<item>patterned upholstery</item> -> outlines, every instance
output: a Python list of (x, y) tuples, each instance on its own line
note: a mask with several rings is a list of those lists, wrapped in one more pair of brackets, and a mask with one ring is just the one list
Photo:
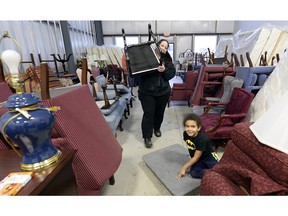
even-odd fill
[(62, 110), (56, 111), (55, 116), (56, 120), (52, 132), (52, 143), (60, 149), (78, 149), (72, 164), (76, 178), (77, 188), (79, 195), (96, 195), (101, 193), (101, 190), (107, 180), (114, 175), (120, 164), (122, 157), (122, 148), (116, 139), (112, 131), (105, 120), (103, 115), (95, 103), (86, 84), (57, 97), (41, 102), (47, 106), (60, 106)]
[[(213, 105), (226, 105), (225, 113), (221, 114), (217, 113), (210, 113), (204, 114), (200, 116), (202, 124), (203, 129), (205, 130), (207, 134), (210, 139), (227, 139), (231, 138), (231, 133), (233, 128), (236, 123), (243, 121), (246, 116), (247, 112), (252, 101), (254, 97), (254, 94), (242, 88), (235, 87), (233, 91), (229, 103), (210, 103)], [(211, 131), (208, 133), (209, 129)]]
[[(13, 94), (8, 85), (6, 82), (0, 82), (0, 103), (8, 100), (6, 99)], [(0, 149), (8, 149), (8, 147), (4, 144), (4, 140), (0, 131)], [(0, 117), (6, 113), (8, 111), (7, 108), (1, 107), (0, 108)]]
[(222, 157), (218, 164), (204, 174), (201, 184), (200, 195), (240, 195), (242, 190), (242, 194), (246, 193), (253, 195), (288, 195), (288, 156), (284, 153), (265, 145), (261, 144), (255, 137), (249, 128), (252, 123), (250, 122), (243, 122), (235, 125), (232, 134), (232, 140), (229, 141)]
[(0, 82), (0, 103), (7, 100), (7, 98), (13, 94), (11, 90), (6, 82)]
[[(5, 142), (3, 137), (0, 131), (0, 149), (9, 149), (7, 145), (5, 143), (7, 142)], [(0, 108), (0, 119), (1, 117), (1, 116), (5, 114), (8, 110), (7, 108), (1, 107)], [(2, 94), (2, 90), (0, 86), (0, 95)], [(1, 86), (1, 82), (0, 84)]]
[[(261, 164), (261, 166), (266, 172), (270, 176), (278, 182), (288, 188), (288, 158), (287, 154), (270, 147), (266, 145), (261, 144), (253, 134), (249, 128), (252, 123), (248, 122), (242, 123), (236, 125), (234, 130), (233, 130), (231, 135), (234, 143), (236, 143), (240, 150), (253, 159), (256, 163)], [(249, 148), (247, 148), (247, 142), (249, 142)]]
[[(0, 103), (8, 100), (6, 99), (13, 94), (8, 85), (6, 82), (0, 82)], [(0, 131), (0, 149), (7, 149), (7, 147), (4, 143), (4, 140)], [(8, 111), (6, 108), (2, 107), (0, 107), (0, 117)]]

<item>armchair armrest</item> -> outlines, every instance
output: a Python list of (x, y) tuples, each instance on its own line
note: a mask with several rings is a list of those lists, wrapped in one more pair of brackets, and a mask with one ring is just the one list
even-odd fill
[(173, 86), (173, 88), (185, 88), (186, 86), (186, 84), (184, 83), (174, 83)]
[(237, 114), (222, 114), (221, 117), (224, 118), (231, 118), (229, 119), (238, 118), (242, 118), (246, 117), (247, 114), (245, 113), (239, 113)]
[(176, 86), (175, 88), (175, 86), (171, 89), (176, 90), (185, 90), (186, 88), (186, 86)]
[(232, 117), (232, 119), (235, 118), (242, 118), (246, 117), (247, 114), (245, 113), (239, 113), (237, 114), (224, 114), (220, 115), (219, 121), (216, 124), (216, 125), (211, 128), (207, 129), (205, 132), (209, 134), (209, 133), (213, 133), (219, 128), (223, 121), (227, 118), (231, 119)]
[(202, 81), (202, 84), (205, 85), (221, 85), (222, 83), (223, 82), (213, 81)]
[(213, 107), (214, 106), (220, 106), (220, 105), (225, 107), (226, 105), (227, 107), (228, 102), (212, 102), (208, 103), (207, 107), (204, 108), (204, 114), (207, 114)]

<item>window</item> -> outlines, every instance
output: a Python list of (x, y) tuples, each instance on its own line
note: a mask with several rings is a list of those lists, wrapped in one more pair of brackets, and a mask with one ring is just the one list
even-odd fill
[(174, 62), (174, 43), (169, 43), (169, 46), (168, 51), (172, 59), (172, 62)]
[[(126, 37), (126, 41), (127, 45), (132, 44), (138, 44), (139, 42), (138, 36), (126, 36), (125, 39)], [(122, 36), (120, 37), (121, 36), (116, 36), (115, 39), (115, 45), (119, 47), (124, 48), (124, 41)]]
[(208, 49), (209, 47), (211, 52), (215, 52), (217, 43), (217, 35), (195, 35), (194, 38), (194, 52), (201, 53), (203, 54), (208, 53), (207, 47)]

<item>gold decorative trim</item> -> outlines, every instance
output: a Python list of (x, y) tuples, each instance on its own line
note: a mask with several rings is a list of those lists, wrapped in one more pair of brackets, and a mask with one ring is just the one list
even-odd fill
[(58, 162), (62, 154), (60, 150), (58, 150), (53, 156), (41, 162), (36, 163), (32, 164), (27, 164), (21, 163), (21, 169), (24, 171), (39, 171), (41, 169), (45, 169), (53, 165), (54, 165), (54, 163)]

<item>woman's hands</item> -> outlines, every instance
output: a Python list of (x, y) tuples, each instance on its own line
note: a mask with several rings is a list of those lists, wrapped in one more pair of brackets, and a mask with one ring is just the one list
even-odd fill
[(162, 66), (158, 66), (158, 68), (157, 68), (160, 73), (163, 73), (165, 70), (166, 69), (164, 65), (160, 65)]

